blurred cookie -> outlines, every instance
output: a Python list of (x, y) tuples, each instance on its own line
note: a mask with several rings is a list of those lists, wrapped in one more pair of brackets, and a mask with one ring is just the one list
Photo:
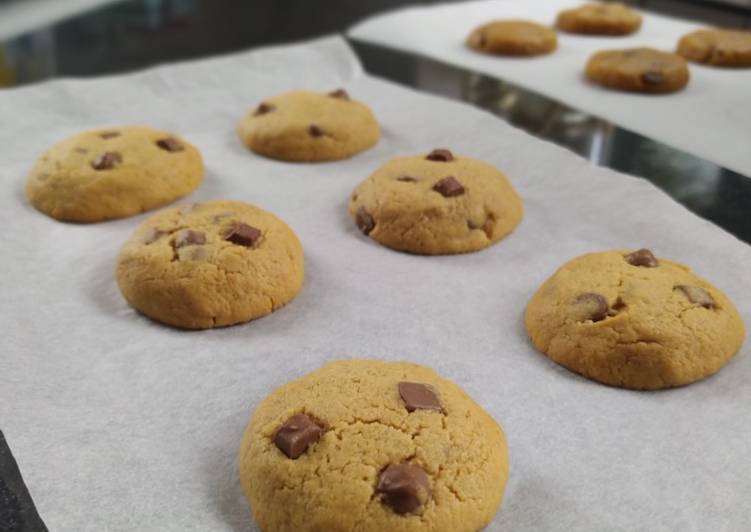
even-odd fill
[(697, 30), (686, 35), (681, 38), (678, 45), (677, 53), (691, 61), (715, 66), (732, 67), (751, 67), (751, 32), (745, 31), (713, 29), (714, 30)]
[(28, 177), (25, 193), (32, 205), (42, 212), (58, 220), (81, 222), (94, 222), (131, 216), (172, 202), (196, 189), (203, 179), (204, 168), (201, 156), (197, 149), (183, 139), (171, 133), (140, 126), (122, 126), (84, 132), (73, 136), (55, 145), (41, 156)]
[(590, 80), (606, 87), (620, 90), (647, 93), (667, 93), (679, 91), (687, 85), (690, 76), (686, 61), (678, 55), (649, 48), (634, 48), (630, 49), (601, 51), (594, 54), (589, 60), (586, 67), (586, 75)]
[(505, 237), (520, 223), (523, 215), (523, 205), (521, 199), (503, 174), (491, 165), (471, 158), (453, 155), (449, 150), (437, 149), (426, 155), (397, 158), (386, 163), (358, 186), (350, 198), (349, 211), (356, 224), (364, 234), (393, 249), (421, 254), (444, 254), (470, 252), (482, 249)]
[(253, 151), (261, 155), (280, 160), (298, 162), (332, 161), (348, 158), (375, 145), (381, 136), (379, 126), (370, 109), (365, 105), (350, 98), (346, 91), (339, 89), (327, 94), (305, 91), (296, 91), (265, 99), (241, 121), (238, 130), (242, 142)]
[(519, 20), (500, 20), (485, 24), (473, 30), (467, 39), (467, 45), (473, 49), (484, 53), (498, 55), (506, 55), (529, 56), (549, 53), (555, 50), (557, 46), (557, 36), (554, 30), (537, 23)]
[(620, 3), (590, 3), (577, 8), (562, 11), (557, 15), (556, 26), (561, 30), (572, 33), (595, 35), (625, 35), (633, 33), (641, 27), (642, 18), (640, 14)]
[(285, 223), (272, 214), (249, 204), (236, 201), (210, 201), (204, 203), (166, 209), (155, 214), (140, 225), (123, 247), (117, 260), (117, 281), (123, 295), (131, 306), (152, 319), (180, 328), (201, 329), (231, 325), (260, 317), (277, 310), (295, 297), (303, 283), (303, 253), (298, 238)]
[(542, 285), (527, 306), (525, 320), (527, 331), (535, 347), (556, 362), (591, 379), (611, 385), (635, 389), (658, 389), (688, 384), (717, 372), (739, 350), (745, 335), (744, 325), (735, 307), (725, 294), (681, 264), (655, 257), (651, 251), (642, 249), (634, 251), (619, 250), (587, 254), (576, 258), (564, 265)]
[(360, 360), (335, 361), (274, 391), (259, 405), (245, 431), (240, 450), (240, 480), (260, 530), (279, 532), (336, 531), (378, 532), (389, 531), (434, 531), (473, 532), (485, 528), (500, 506), (508, 475), (508, 453), (504, 434), (497, 422), (457, 386), (428, 368), (414, 364)]

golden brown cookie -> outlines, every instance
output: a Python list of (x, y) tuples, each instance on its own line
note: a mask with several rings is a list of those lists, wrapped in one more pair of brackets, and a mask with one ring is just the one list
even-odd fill
[(437, 149), (426, 155), (397, 158), (386, 163), (358, 186), (350, 198), (349, 213), (362, 232), (380, 243), (393, 249), (420, 254), (439, 254), (462, 253), (480, 250), (498, 241), (510, 233), (521, 221), (523, 214), (522, 201), (503, 173), (488, 164), (468, 157), (455, 155), (445, 149)]
[(606, 87), (620, 90), (647, 93), (667, 93), (679, 91), (687, 85), (690, 76), (686, 61), (678, 55), (649, 48), (634, 48), (632, 49), (600, 51), (594, 54), (589, 60), (586, 67), (586, 75), (592, 81)]
[(421, 365), (370, 360), (336, 361), (272, 392), (258, 407), (246, 429), (240, 451), (240, 480), (260, 530), (271, 532), (335, 531), (340, 532), (391, 532), (432, 531), (475, 532), (488, 524), (501, 504), (508, 473), (508, 456), (504, 433), (495, 420), (457, 386)]
[(351, 99), (346, 91), (339, 89), (328, 94), (305, 91), (294, 91), (265, 99), (241, 121), (238, 130), (241, 139), (245, 145), (258, 154), (285, 161), (302, 162), (333, 161), (348, 158), (375, 145), (380, 138), (380, 128), (370, 109), (366, 105)]
[(609, 3), (605, 4), (595, 3), (589, 3), (576, 8), (562, 11), (557, 15), (556, 26), (561, 30), (572, 33), (595, 35), (626, 35), (636, 32), (641, 26), (642, 18), (639, 13), (620, 3)]
[(694, 31), (682, 37), (678, 45), (677, 53), (691, 61), (715, 66), (732, 67), (751, 67), (751, 32), (747, 31), (712, 29)]
[(203, 329), (230, 325), (261, 317), (278, 309), (294, 298), (302, 286), (304, 269), (302, 248), (294, 232), (282, 221), (272, 214), (249, 204), (236, 201), (210, 201), (160, 211), (141, 224), (123, 247), (117, 260), (117, 281), (123, 295), (131, 306), (152, 319), (177, 327), (189, 329)]
[(131, 216), (172, 202), (196, 189), (203, 179), (204, 168), (201, 156), (197, 149), (183, 139), (171, 133), (140, 126), (120, 126), (89, 131), (75, 135), (57, 144), (41, 156), (27, 179), (26, 195), (34, 207), (52, 217), (62, 221), (94, 222)]
[(530, 56), (549, 53), (555, 50), (557, 46), (557, 36), (554, 30), (542, 25), (532, 22), (520, 20), (498, 20), (483, 25), (473, 30), (467, 39), (467, 45), (471, 48), (487, 54), (502, 55)]
[(656, 389), (685, 385), (716, 373), (739, 350), (745, 335), (744, 325), (734, 305), (724, 293), (680, 264), (657, 257), (648, 249), (635, 250), (617, 250), (583, 255), (568, 262), (543, 284), (528, 304), (525, 317), (527, 332), (536, 348), (561, 365), (588, 378), (611, 385), (634, 389)]

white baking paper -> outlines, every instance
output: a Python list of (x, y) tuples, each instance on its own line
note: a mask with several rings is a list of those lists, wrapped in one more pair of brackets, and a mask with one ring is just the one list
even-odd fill
[[(509, 438), (511, 469), (504, 505), (489, 530), (634, 531), (739, 531), (748, 525), (751, 484), (751, 360), (748, 345), (717, 376), (684, 388), (656, 393), (641, 393), (596, 385), (561, 368), (531, 348), (523, 326), (522, 311), (533, 292), (560, 264), (581, 253), (618, 247), (651, 247), (658, 255), (689, 264), (734, 299), (748, 323), (751, 311), (750, 247), (694, 215), (647, 182), (593, 166), (568, 151), (536, 139), (473, 107), (421, 94), (366, 76), (343, 39), (332, 37), (313, 42), (158, 68), (141, 73), (93, 80), (63, 80), (0, 93), (2, 263), (0, 313), (3, 325), (0, 358), (0, 423), (43, 518), (54, 531), (186, 530), (255, 531), (238, 479), (237, 453), (244, 427), (256, 405), (276, 387), (338, 358), (371, 357), (425, 363), (461, 385), (502, 424)], [(231, 198), (259, 204), (287, 221), (301, 238), (307, 262), (304, 289), (286, 308), (255, 322), (218, 330), (187, 332), (165, 327), (135, 313), (121, 298), (113, 274), (117, 252), (137, 224), (148, 216), (91, 225), (60, 223), (37, 212), (23, 199), (25, 176), (37, 155), (51, 144), (84, 128), (139, 122), (181, 133), (202, 149), (208, 169), (205, 183), (185, 201)], [(525, 200), (526, 218), (512, 235), (485, 251), (458, 256), (426, 257), (394, 252), (360, 235), (345, 209), (351, 190), (383, 162), (395, 156), (422, 152), (442, 146), (502, 167)], [(341, 87), (371, 105), (384, 130), (378, 146), (350, 160), (324, 164), (290, 164), (261, 158), (247, 151), (236, 138), (235, 125), (245, 112), (267, 96), (298, 87), (325, 90)]]
[(729, 69), (690, 64), (691, 81), (683, 91), (667, 95), (642, 95), (610, 90), (585, 80), (584, 68), (589, 57), (599, 50), (646, 46), (669, 51), (675, 50), (679, 37), (701, 27), (697, 24), (644, 12), (642, 29), (631, 36), (621, 37), (580, 36), (559, 32), (558, 50), (548, 55), (531, 58), (515, 58), (491, 56), (475, 52), (465, 46), (466, 36), (476, 27), (493, 19), (520, 18), (548, 25), (553, 24), (558, 11), (581, 4), (582, 0), (488, 0), (403, 9), (372, 17), (353, 27), (348, 34), (352, 38), (421, 55), (462, 68), (482, 73), (522, 86), (628, 129), (657, 140), (745, 175), (751, 175), (751, 69)]

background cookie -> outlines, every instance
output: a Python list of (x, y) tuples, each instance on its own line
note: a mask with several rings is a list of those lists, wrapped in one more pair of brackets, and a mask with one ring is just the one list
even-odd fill
[(261, 317), (286, 304), (299, 292), (303, 281), (303, 252), (297, 237), (287, 225), (272, 214), (251, 205), (236, 201), (211, 201), (161, 211), (141, 224), (121, 250), (117, 265), (117, 281), (123, 295), (131, 306), (153, 319), (181, 328), (202, 329), (229, 325)]
[(601, 51), (594, 54), (589, 60), (586, 67), (586, 76), (592, 81), (609, 88), (646, 93), (668, 93), (677, 91), (685, 87), (689, 80), (689, 71), (686, 61), (678, 55), (647, 48), (634, 48), (630, 49)]
[(595, 35), (627, 35), (636, 31), (641, 27), (642, 18), (640, 14), (620, 3), (609, 3), (605, 4), (593, 3), (576, 8), (562, 11), (557, 15), (556, 26), (565, 32)]
[(738, 351), (745, 335), (744, 325), (734, 305), (722, 292), (680, 264), (656, 257), (648, 250), (616, 250), (580, 256), (565, 264), (543, 284), (528, 304), (525, 317), (527, 330), (535, 347), (555, 361), (573, 371), (606, 384), (636, 389), (654, 389), (685, 385), (715, 373)]
[(422, 254), (442, 254), (467, 252), (480, 250), (503, 238), (519, 224), (523, 215), (523, 205), (521, 199), (503, 174), (489, 164), (466, 157), (453, 155), (449, 150), (437, 149), (426, 155), (397, 158), (386, 163), (358, 186), (350, 198), (349, 211), (356, 224), (364, 234), (393, 249)]
[(140, 126), (122, 126), (89, 131), (75, 135), (57, 144), (41, 156), (28, 177), (25, 193), (34, 207), (54, 218), (66, 221), (93, 222), (130, 216), (167, 204), (195, 190), (203, 179), (204, 169), (201, 156), (197, 149), (183, 139), (171, 133)]
[(467, 39), (467, 45), (475, 50), (489, 54), (506, 55), (535, 55), (549, 53), (557, 48), (557, 36), (554, 30), (537, 23), (519, 20), (504, 20), (491, 22), (474, 29)]
[(712, 29), (714, 30), (697, 30), (686, 35), (681, 38), (678, 45), (677, 53), (688, 60), (716, 66), (737, 67), (746, 67), (751, 66), (751, 32), (745, 31)]
[(241, 139), (252, 151), (265, 156), (286, 161), (309, 162), (345, 159), (376, 144), (380, 136), (380, 130), (377, 121), (367, 106), (351, 99), (342, 88), (327, 94), (304, 91), (296, 91), (265, 99), (241, 121), (238, 130)]
[(392, 363), (369, 360), (336, 361), (276, 390), (260, 404), (245, 432), (240, 451), (240, 479), (260, 530), (279, 532), (327, 531), (331, 530), (363, 532), (441, 530), (456, 532), (480, 530), (490, 521), (500, 505), (508, 474), (508, 457), (504, 434), (498, 424), (458, 387), (427, 368), (409, 363)]

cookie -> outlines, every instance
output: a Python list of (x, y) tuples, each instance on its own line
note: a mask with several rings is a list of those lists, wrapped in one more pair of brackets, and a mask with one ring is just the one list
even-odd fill
[(349, 203), (349, 211), (358, 228), (367, 236), (392, 249), (419, 254), (446, 254), (470, 252), (485, 248), (509, 234), (521, 222), (524, 204), (503, 173), (488, 164), (468, 157), (455, 155), (445, 149), (437, 149), (428, 154), (394, 159), (382, 166), (356, 188)]
[(531, 56), (550, 53), (557, 48), (557, 36), (554, 30), (536, 23), (520, 20), (500, 20), (485, 24), (473, 30), (467, 39), (467, 45), (471, 48), (480, 52), (497, 55)]
[(241, 483), (260, 530), (278, 532), (335, 531), (369, 532), (396, 531), (478, 531), (488, 524), (500, 506), (508, 474), (508, 456), (504, 433), (496, 421), (458, 387), (424, 366), (362, 359), (333, 362), (272, 392), (258, 407), (244, 433), (239, 458)]
[(89, 131), (72, 136), (54, 146), (41, 156), (28, 177), (25, 193), (32, 205), (45, 214), (62, 221), (93, 222), (127, 217), (168, 204), (196, 189), (203, 180), (204, 168), (200, 152), (185, 140), (171, 133), (140, 126), (122, 126)]
[(735, 307), (725, 294), (680, 264), (656, 256), (648, 249), (635, 250), (617, 250), (583, 255), (568, 262), (543, 284), (528, 304), (525, 317), (527, 331), (535, 347), (557, 363), (588, 378), (610, 385), (634, 389), (655, 389), (686, 385), (715, 373), (739, 350), (745, 335), (744, 325)]
[(686, 35), (681, 38), (678, 45), (677, 53), (690, 61), (716, 66), (731, 67), (751, 67), (751, 32), (734, 30), (709, 29), (707, 30), (697, 30)]
[(159, 322), (186, 329), (204, 329), (230, 325), (258, 318), (278, 309), (294, 298), (302, 286), (304, 269), (302, 248), (296, 235), (286, 224), (272, 214), (254, 206), (236, 201), (211, 201), (203, 203), (166, 209), (155, 214), (139, 226), (122, 248), (117, 261), (117, 282), (124, 297), (133, 308)]
[(635, 32), (641, 27), (642, 19), (640, 14), (620, 3), (610, 3), (604, 4), (593, 3), (583, 5), (577, 8), (562, 11), (557, 15), (556, 26), (563, 31), (571, 33), (594, 35), (627, 35)]
[(689, 71), (686, 61), (678, 55), (649, 48), (635, 48), (631, 49), (602, 51), (594, 54), (589, 60), (586, 67), (586, 76), (592, 81), (609, 88), (635, 92), (652, 93), (669, 93), (678, 91), (684, 88), (689, 80)]
[(339, 89), (328, 94), (304, 91), (295, 91), (265, 99), (242, 120), (238, 129), (239, 135), (244, 144), (254, 152), (270, 158), (295, 162), (313, 162), (346, 159), (376, 144), (380, 136), (380, 128), (370, 109), (365, 105), (350, 98), (346, 91)]

